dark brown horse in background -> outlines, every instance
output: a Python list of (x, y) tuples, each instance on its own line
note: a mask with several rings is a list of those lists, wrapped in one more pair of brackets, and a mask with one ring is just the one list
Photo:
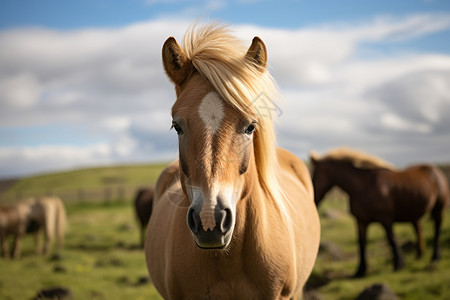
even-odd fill
[(318, 205), (326, 193), (335, 185), (339, 187), (349, 195), (351, 213), (355, 216), (358, 227), (360, 254), (360, 265), (354, 277), (361, 277), (365, 275), (367, 266), (365, 246), (367, 226), (373, 222), (379, 222), (384, 228), (393, 253), (394, 270), (400, 270), (404, 265), (404, 259), (393, 232), (392, 226), (394, 222), (411, 222), (417, 235), (417, 258), (421, 257), (424, 250), (424, 245), (420, 220), (425, 213), (430, 212), (435, 224), (434, 249), (432, 261), (440, 259), (439, 241), (444, 208), (449, 200), (449, 189), (446, 177), (437, 167), (429, 165), (412, 166), (402, 171), (398, 171), (392, 166), (380, 159), (364, 153), (345, 148), (340, 148), (329, 152), (326, 156), (320, 157), (316, 153), (311, 153), (311, 160), (313, 168), (313, 181), (316, 205)]
[(140, 188), (136, 194), (135, 201), (134, 200), (135, 210), (136, 216), (139, 222), (140, 228), (140, 244), (142, 248), (144, 247), (145, 235), (146, 228), (152, 213), (153, 202), (154, 194), (154, 188)]

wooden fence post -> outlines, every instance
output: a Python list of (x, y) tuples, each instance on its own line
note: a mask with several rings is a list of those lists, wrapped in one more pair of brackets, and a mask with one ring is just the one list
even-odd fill
[(111, 202), (111, 189), (107, 187), (104, 190), (104, 202), (107, 204)]
[(119, 201), (124, 202), (125, 202), (125, 195), (124, 188), (123, 186), (119, 186), (118, 189), (118, 195)]
[(82, 203), (84, 203), (85, 198), (85, 194), (83, 189), (79, 188), (78, 191), (78, 201)]

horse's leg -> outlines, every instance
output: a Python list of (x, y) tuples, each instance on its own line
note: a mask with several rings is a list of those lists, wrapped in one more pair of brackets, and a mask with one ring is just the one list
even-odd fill
[(145, 243), (146, 228), (143, 224), (141, 227), (141, 247), (143, 250)]
[(366, 258), (366, 242), (367, 228), (368, 224), (364, 223), (366, 222), (357, 221), (358, 229), (359, 251), (360, 257), (360, 261), (358, 269), (354, 276), (355, 277), (361, 277), (365, 276), (367, 267)]
[(441, 230), (441, 226), (443, 214), (443, 205), (440, 204), (440, 202), (435, 205), (435, 206), (432, 211), (432, 216), (434, 220), (435, 224), (434, 248), (433, 252), (432, 261), (438, 261), (440, 258), (440, 247), (439, 243)]
[(51, 234), (47, 228), (45, 229), (44, 238), (44, 242), (43, 253), (44, 255), (48, 253), (50, 250), (51, 240), (50, 236)]
[(37, 256), (42, 254), (42, 246), (40, 236), (40, 231), (39, 229), (34, 232), (35, 247)]
[(425, 248), (423, 236), (422, 231), (422, 227), (420, 221), (421, 220), (417, 220), (412, 222), (414, 228), (416, 233), (417, 239), (417, 251), (416, 258), (418, 259), (422, 257), (424, 252), (424, 248)]
[(381, 224), (384, 226), (386, 232), (387, 238), (392, 249), (393, 255), (394, 270), (399, 270), (403, 268), (405, 264), (403, 255), (402, 251), (399, 247), (394, 235), (392, 227), (392, 222), (386, 222)]
[(45, 208), (45, 233), (44, 250), (44, 254), (50, 253), (49, 252), (54, 238), (56, 225), (56, 208), (55, 206), (51, 204), (47, 204)]
[(7, 236), (1, 235), (0, 238), (1, 247), (2, 251), (2, 255), (5, 259), (9, 258), (9, 252), (7, 240)]
[(19, 234), (15, 234), (17, 235), (14, 235), (13, 255), (14, 260), (15, 259), (19, 259), (21, 254), (21, 235)]

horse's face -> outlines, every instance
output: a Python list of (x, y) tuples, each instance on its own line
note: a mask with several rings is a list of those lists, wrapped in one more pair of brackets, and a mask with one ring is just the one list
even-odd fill
[(187, 218), (187, 223), (193, 234), (196, 244), (202, 248), (225, 248), (229, 243), (234, 229), (237, 203), (242, 193), (244, 183), (243, 174), (248, 170), (249, 162), (253, 155), (253, 133), (257, 126), (254, 120), (248, 118), (235, 110), (220, 97), (197, 72), (189, 80), (178, 93), (178, 98), (172, 109), (173, 127), (178, 134), (179, 146), (179, 158), (181, 169), (181, 179), (184, 190), (190, 202)]
[[(192, 63), (172, 36), (164, 44), (162, 53), (164, 66), (166, 73), (175, 85), (177, 100), (172, 109), (173, 127), (178, 134), (179, 146), (180, 177), (183, 189), (190, 203), (187, 215), (187, 224), (193, 235), (196, 243), (199, 247), (209, 249), (219, 249), (227, 247), (231, 240), (236, 221), (237, 204), (243, 193), (247, 170), (254, 159), (253, 142), (253, 135), (257, 125), (255, 120), (245, 115), (222, 99), (207, 80), (202, 77), (195, 69)], [(254, 38), (245, 58), (259, 71), (265, 68), (267, 60), (266, 48), (260, 38)]]
[(318, 206), (320, 202), (323, 198), (326, 193), (330, 190), (333, 185), (330, 179), (330, 172), (332, 171), (331, 167), (326, 162), (318, 160), (311, 156), (310, 160), (312, 164), (313, 168), (312, 180), (314, 191), (314, 197), (316, 205)]

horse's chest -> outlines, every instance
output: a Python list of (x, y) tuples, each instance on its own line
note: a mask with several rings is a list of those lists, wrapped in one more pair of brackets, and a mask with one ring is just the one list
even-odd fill
[(383, 199), (379, 197), (375, 197), (371, 195), (365, 195), (358, 197), (354, 197), (350, 199), (350, 212), (359, 220), (363, 220), (369, 222), (378, 221), (379, 217), (386, 215), (392, 208)]
[(181, 298), (200, 300), (241, 299), (263, 299), (263, 295), (247, 278), (240, 276), (236, 276), (236, 278), (232, 280), (229, 279), (225, 280), (220, 280), (213, 282), (205, 283), (195, 291), (191, 291), (186, 294), (186, 297)]
[(253, 265), (249, 265), (244, 262), (240, 262), (237, 264), (232, 262), (228, 265), (224, 265), (220, 264), (199, 268), (188, 277), (179, 282), (178, 286), (180, 294), (173, 298), (194, 299), (280, 299), (280, 294), (284, 287), (286, 271), (282, 274), (275, 277), (272, 270), (268, 269), (262, 263), (258, 266)]
[(250, 278), (240, 275), (236, 275), (233, 279), (229, 278), (207, 283), (205, 282), (194, 291), (190, 290), (181, 298), (185, 299), (200, 300), (241, 299), (279, 299), (280, 295), (274, 292), (272, 289), (268, 288), (270, 284), (263, 286), (254, 281)]

